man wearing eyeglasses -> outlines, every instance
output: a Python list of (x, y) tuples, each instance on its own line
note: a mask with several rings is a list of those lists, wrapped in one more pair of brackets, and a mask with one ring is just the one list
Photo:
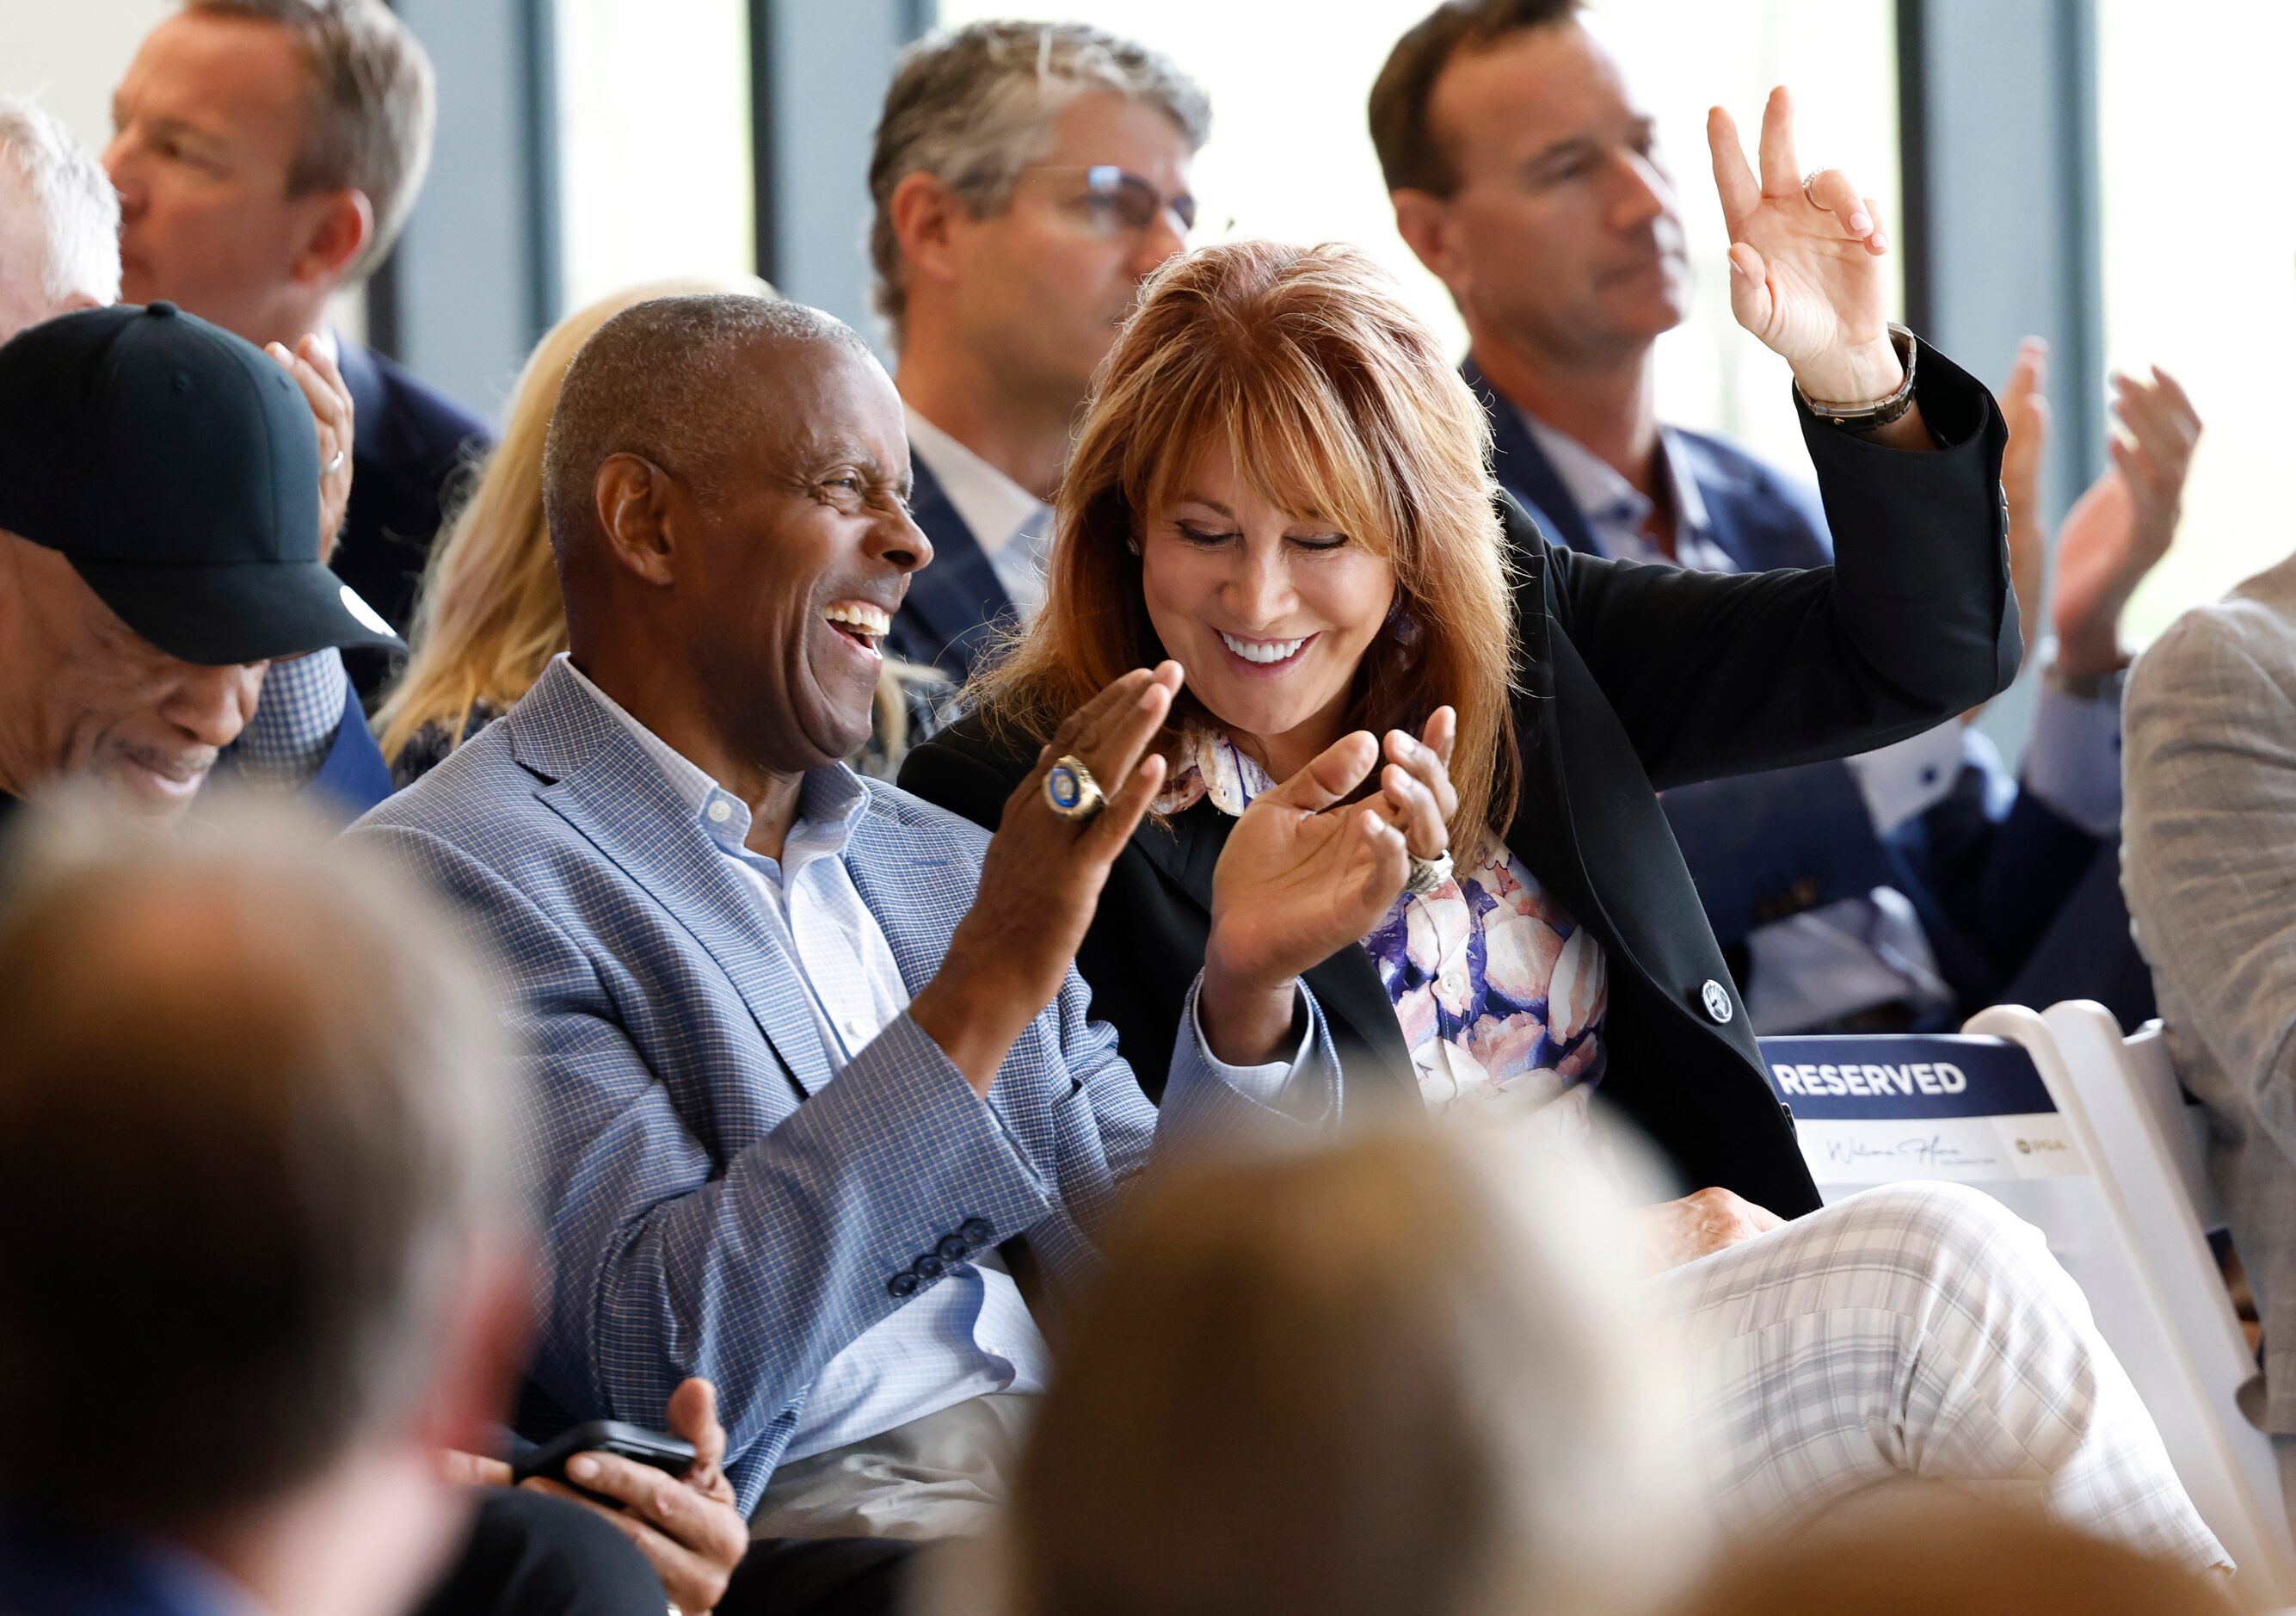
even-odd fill
[(1209, 134), (1210, 107), (1203, 91), (1158, 53), (1083, 25), (992, 21), (929, 37), (905, 53), (888, 93), (873, 152), (871, 250), (878, 306), (891, 327), (915, 475), (912, 515), (934, 546), (934, 563), (915, 577), (889, 639), (893, 654), (961, 680), (972, 671), (1000, 625), (1025, 621), (1041, 600), (1053, 497), (1073, 419), (1141, 282), (1185, 246), (1195, 213), (1188, 168)]

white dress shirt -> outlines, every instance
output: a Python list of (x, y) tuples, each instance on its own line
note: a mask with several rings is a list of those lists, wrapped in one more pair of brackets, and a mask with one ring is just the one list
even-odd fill
[[(1916, 913), (1902, 892), (1884, 887), (1753, 929), (1747, 937), (1751, 969), (1745, 1000), (1758, 1033), (1784, 1033), (1821, 1026), (1874, 1006), (1902, 1002), (1918, 1012), (1943, 1009), (1954, 1001)], [(1522, 411), (1521, 418), (1581, 512), (1600, 552), (1607, 557), (1734, 574), (1737, 562), (1714, 540), (1706, 502), (1669, 428), (1660, 428), (1659, 463), (1669, 482), (1676, 521), (1676, 556), (1666, 556), (1646, 532), (1654, 506), (1614, 468), (1577, 440)], [(2093, 836), (2112, 834), (2120, 809), (2119, 701), (2073, 698), (2043, 681), (2021, 788)], [(2004, 784), (2008, 779), (1989, 739), (1957, 720), (1847, 761), (1879, 836), (1885, 837), (1948, 795), (1965, 763), (1973, 763)]]
[(1052, 507), (905, 403), (905, 412), (913, 455), (924, 463), (984, 553), (1024, 624), (1032, 619), (1045, 598), (1044, 570), (1053, 515)]
[[(853, 826), (865, 809), (868, 788), (844, 765), (811, 771), (803, 782), (798, 816), (776, 860), (744, 846), (751, 822), (749, 808), (624, 710), (569, 661), (568, 669), (645, 751), (754, 894), (805, 987), (833, 1072), (909, 1007), (910, 995), (882, 931), (853, 882), (844, 859)], [(832, 1358), (811, 1387), (783, 1462), (846, 1446), (987, 1392), (1040, 1393), (1048, 1383), (1049, 1355), (1040, 1331), (1002, 1258), (991, 1251), (952, 1268), (940, 1283), (922, 1291)], [(1293, 1062), (1238, 1069), (1206, 1055), (1213, 1075), (1262, 1103), (1273, 1103), (1311, 1055), (1305, 1038)]]

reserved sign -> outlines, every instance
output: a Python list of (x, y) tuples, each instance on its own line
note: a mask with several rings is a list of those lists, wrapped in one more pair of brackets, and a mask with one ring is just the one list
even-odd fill
[(1972, 1183), (2086, 1174), (2090, 1169), (2027, 1052), (2005, 1040), (1951, 1036), (1776, 1038), (1761, 1040), (1765, 1063), (1773, 1088), (1792, 1112), (1806, 1161), (1820, 1187), (1853, 1187), (1925, 1177)]

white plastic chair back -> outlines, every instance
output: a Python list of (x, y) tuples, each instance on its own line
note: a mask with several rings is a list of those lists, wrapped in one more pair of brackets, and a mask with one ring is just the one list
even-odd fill
[(2246, 1609), (2270, 1610), (2296, 1604), (2296, 1565), (2276, 1489), (2263, 1505), (2175, 1327), (2046, 1022), (2031, 1011), (2005, 1007), (1975, 1017), (1964, 1034), (1764, 1038), (1761, 1045), (1773, 1087), (1792, 1112), (1801, 1148), (1822, 1195), (1831, 1202), (1882, 1183), (1947, 1178), (1980, 1188), (2038, 1228), (2087, 1297), (2098, 1328), (2130, 1374), (2194, 1504), (2241, 1567), (2234, 1585)]

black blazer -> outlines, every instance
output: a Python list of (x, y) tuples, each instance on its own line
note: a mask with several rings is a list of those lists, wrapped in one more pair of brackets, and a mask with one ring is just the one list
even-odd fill
[[(1833, 567), (1722, 576), (1594, 558), (1560, 546), (1508, 496), (1498, 513), (1518, 562), (1517, 612), (1522, 663), (1516, 715), (1525, 778), (1507, 846), (1605, 949), (1610, 965), (1605, 1095), (1652, 1136), (1692, 1186), (1722, 1185), (1788, 1217), (1820, 1203), (1784, 1111), (1766, 1082), (1758, 1046), (1655, 792), (1693, 781), (1846, 755), (1915, 734), (1990, 697), (2014, 677), (2020, 649), (1998, 477), (2005, 430), (1984, 387), (1926, 349), (1919, 360), (1919, 401), (1941, 452), (1903, 454), (1802, 419), (1839, 554)], [(1201, 802), (1164, 827), (1145, 824), (1117, 861), (1077, 964), (1137, 1072), (1163, 1070), (1207, 938), (1211, 874), (1231, 822)], [(1368, 954), (1350, 947), (1307, 974), (1341, 1044), (1348, 1103), (1357, 1114), (1389, 1099), (1416, 1104), (1416, 1084), (1398, 1026)], [(1036, 746), (1000, 746), (971, 718), (911, 752), (901, 783), (918, 794), (993, 828), (1006, 796), (1033, 764)]]
[(1001, 630), (1011, 627), (1016, 609), (988, 555), (922, 456), (912, 456), (911, 516), (933, 546), (933, 561), (914, 577), (891, 626), (887, 649), (897, 658), (943, 672), (953, 683), (963, 684)]
[[(494, 434), (479, 418), (423, 385), (397, 364), (348, 339), (340, 340), (340, 365), (355, 407), (352, 489), (344, 529), (332, 562), (332, 569), (404, 636), (411, 626), (416, 587), (442, 521), (445, 498), (458, 472), (493, 446)], [(361, 648), (344, 652), (346, 667), (363, 701), (371, 705), (392, 676), (397, 653)]]

